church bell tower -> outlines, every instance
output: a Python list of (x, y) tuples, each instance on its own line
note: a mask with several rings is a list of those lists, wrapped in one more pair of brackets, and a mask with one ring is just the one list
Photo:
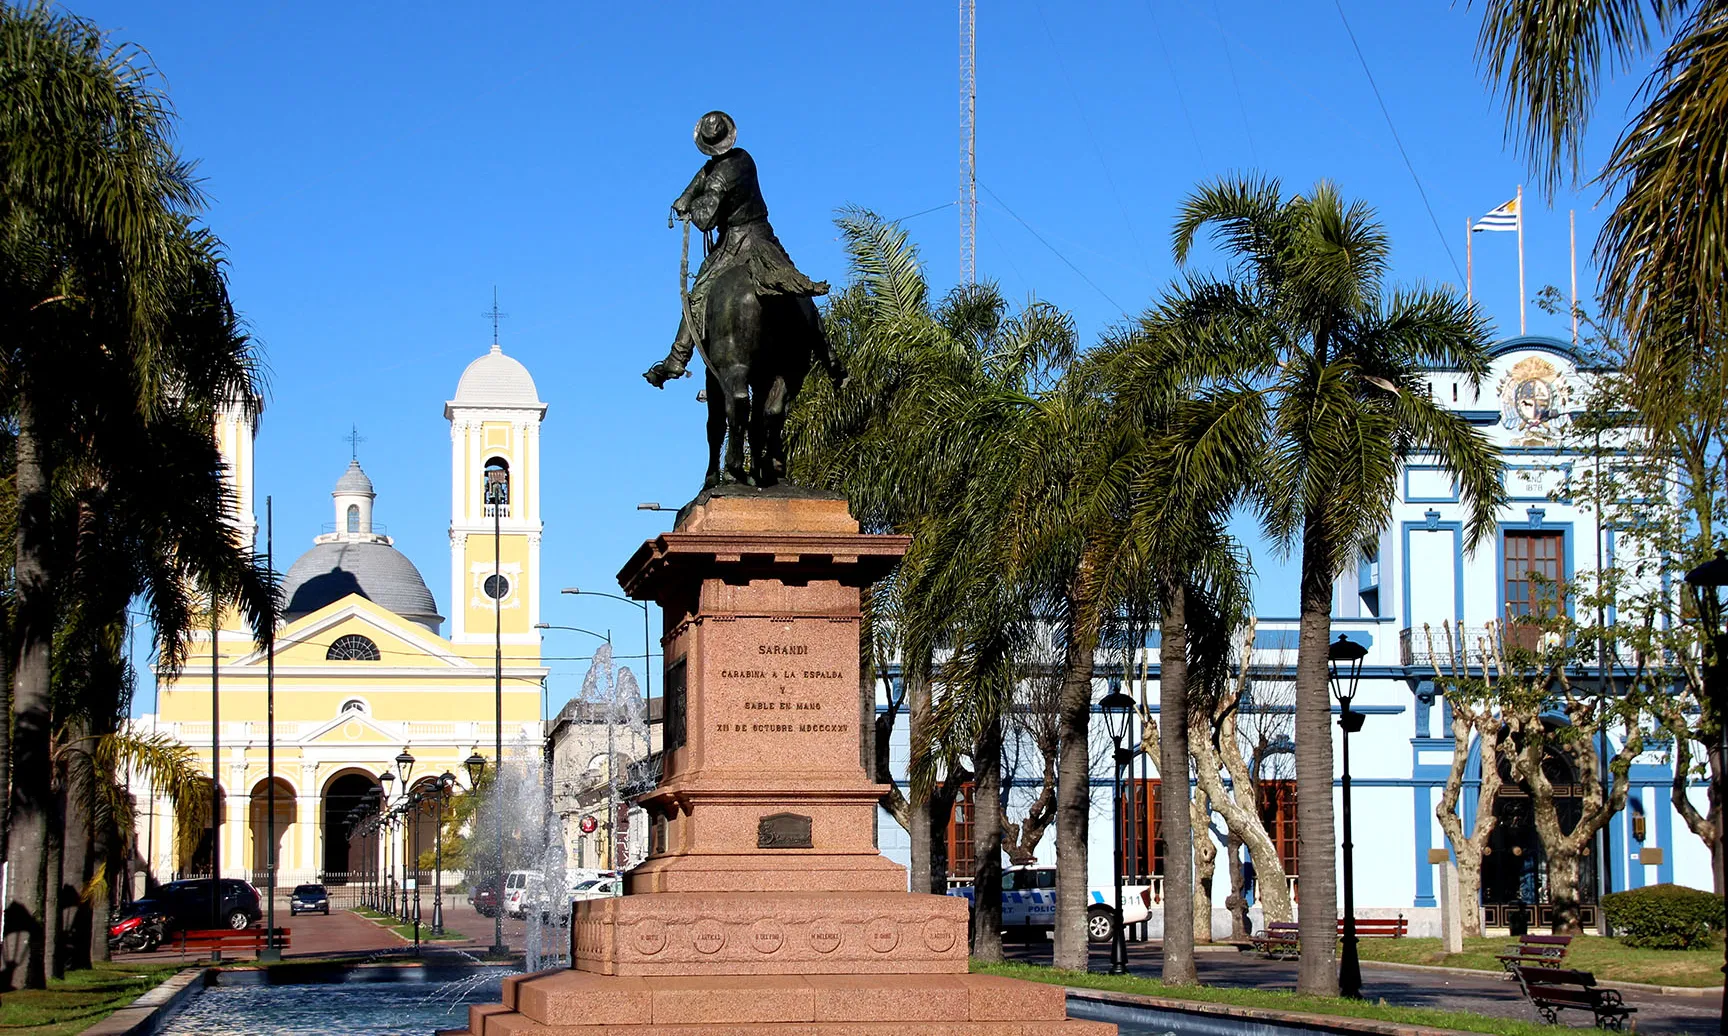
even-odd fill
[(541, 531), (539, 477), (540, 424), (546, 411), (528, 370), (494, 343), (488, 352), (471, 363), (461, 377), (454, 398), (445, 405), (445, 416), (451, 423), (452, 465), (452, 517), (450, 529), (452, 556), (451, 641), (457, 645), (493, 642), (495, 621), (501, 626), (503, 643), (538, 652), (540, 555)]

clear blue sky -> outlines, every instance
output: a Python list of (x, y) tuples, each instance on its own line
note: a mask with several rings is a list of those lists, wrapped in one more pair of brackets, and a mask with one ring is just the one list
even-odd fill
[[(71, 8), (151, 52), (179, 110), (183, 152), (197, 160), (211, 201), (207, 219), (231, 252), (233, 295), (267, 356), (271, 384), (256, 453), (259, 493), (274, 497), (279, 568), (284, 569), (331, 517), (329, 488), (346, 464), (351, 423), (366, 437), (359, 453), (379, 492), (377, 513), (448, 611), (448, 430), (441, 411), (466, 363), (490, 344), (486, 311), (496, 284), (504, 311), (503, 346), (532, 369), (545, 402), (544, 619), (617, 632), (620, 654), (639, 653), (639, 615), (621, 604), (556, 595), (566, 585), (611, 589), (622, 561), (671, 516), (635, 511), (637, 501), (686, 502), (699, 487), (705, 457), (695, 379), (654, 392), (638, 373), (663, 354), (676, 325), (677, 234), (665, 227), (667, 207), (702, 160), (689, 141), (695, 118), (716, 106), (737, 117), (740, 144), (756, 155), (777, 233), (806, 273), (840, 283), (847, 276), (831, 214), (851, 203), (909, 219), (935, 285), (957, 278), (957, 19), (952, 2), (571, 4), (103, 2)], [(1467, 220), (1508, 199), (1525, 172), (1502, 142), (1502, 116), (1474, 71), (1477, 12), (1446, 0), (1342, 1), (1444, 233), (1443, 243), (1391, 136), (1333, 0), (978, 1), (979, 270), (1017, 299), (1035, 294), (1073, 311), (1084, 340), (1147, 304), (1173, 273), (1167, 238), (1175, 206), (1196, 181), (1231, 171), (1265, 170), (1297, 190), (1324, 176), (1377, 206), (1394, 242), (1394, 281), (1460, 282)], [(1567, 208), (1577, 207), (1583, 291), (1596, 280), (1587, 256), (1601, 220), (1592, 190), (1528, 204), (1528, 290), (1567, 283)], [(1476, 295), (1508, 334), (1518, 327), (1514, 236), (1477, 234)], [(1262, 608), (1287, 615), (1295, 594), (1264, 549)], [(1590, 151), (1610, 145), (1631, 87), (1618, 83)], [(576, 690), (585, 662), (553, 662), (555, 703)], [(586, 655), (587, 638), (551, 632), (548, 655)], [(1565, 335), (1564, 321), (1530, 309), (1530, 330)]]

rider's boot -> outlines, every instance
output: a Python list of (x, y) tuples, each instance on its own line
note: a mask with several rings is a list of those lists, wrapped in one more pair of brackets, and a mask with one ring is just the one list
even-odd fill
[(687, 364), (694, 351), (694, 342), (681, 322), (679, 332), (667, 357), (651, 366), (643, 375), (650, 385), (659, 389), (666, 381), (688, 376)]

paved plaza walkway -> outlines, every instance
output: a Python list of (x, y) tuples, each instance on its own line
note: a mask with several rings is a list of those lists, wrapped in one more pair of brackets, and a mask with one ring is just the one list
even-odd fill
[[(1466, 1011), (1536, 1022), (1540, 1021), (1514, 983), (1492, 973), (1461, 973), (1451, 969), (1391, 967), (1364, 962), (1364, 997), (1396, 1005)], [(1643, 1034), (1717, 1034), (1721, 1005), (1721, 994), (1670, 996), (1651, 991), (1625, 989), (1625, 1000), (1638, 1007), (1637, 1030)], [(1296, 962), (1266, 960), (1255, 954), (1234, 952), (1203, 952), (1195, 955), (1201, 982), (1212, 985), (1246, 988), (1293, 990), (1296, 984)], [(1134, 975), (1157, 978), (1162, 967), (1161, 946), (1157, 943), (1129, 943), (1129, 969)], [(1027, 945), (1010, 944), (1007, 949), (1010, 960), (1049, 965), (1052, 945), (1046, 941)], [(1093, 946), (1089, 969), (1101, 973), (1109, 967), (1108, 946)], [(1567, 1012), (1562, 1015), (1562, 1025), (1594, 1029), (1588, 1013)]]

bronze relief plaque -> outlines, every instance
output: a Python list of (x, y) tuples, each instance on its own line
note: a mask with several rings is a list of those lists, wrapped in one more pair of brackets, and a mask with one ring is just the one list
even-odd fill
[(779, 813), (761, 817), (758, 827), (758, 849), (808, 849), (813, 847), (810, 817), (792, 813)]

